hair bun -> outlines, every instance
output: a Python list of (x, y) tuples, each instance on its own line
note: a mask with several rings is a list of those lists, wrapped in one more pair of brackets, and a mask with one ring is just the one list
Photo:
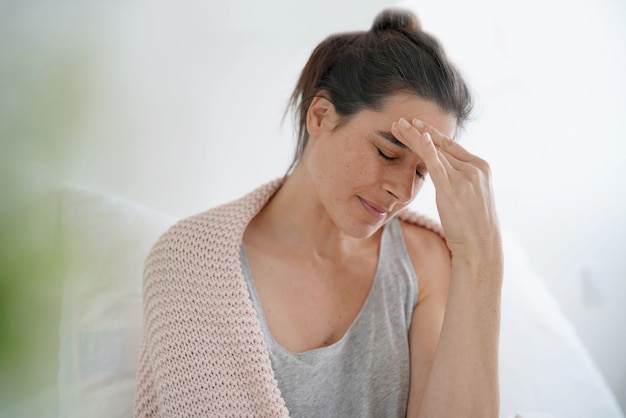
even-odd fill
[(397, 30), (401, 30), (417, 32), (421, 32), (421, 25), (416, 15), (412, 12), (407, 10), (394, 8), (396, 9), (386, 9), (379, 13), (374, 20), (371, 30), (374, 31)]

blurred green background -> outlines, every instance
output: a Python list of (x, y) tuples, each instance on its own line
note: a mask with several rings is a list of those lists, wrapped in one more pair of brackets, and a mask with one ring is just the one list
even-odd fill
[(57, 202), (51, 190), (63, 180), (71, 159), (68, 151), (81, 113), (83, 93), (82, 77), (83, 71), (80, 51), (49, 46), (50, 39), (45, 36), (45, 27), (39, 26), (40, 33), (24, 30), (21, 9), (15, 3), (5, 2), (0, 4), (0, 410), (55, 385), (58, 360), (58, 325), (60, 312), (61, 280), (61, 250), (57, 237)]

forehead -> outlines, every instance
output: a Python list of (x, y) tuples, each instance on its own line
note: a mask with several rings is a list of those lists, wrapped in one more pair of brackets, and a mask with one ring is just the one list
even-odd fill
[(421, 120), (433, 126), (439, 131), (450, 138), (454, 138), (457, 128), (457, 121), (455, 116), (442, 110), (434, 101), (428, 100), (416, 95), (403, 93), (399, 93), (391, 96), (387, 99), (379, 110), (366, 110), (362, 112), (362, 118), (366, 123), (376, 125), (376, 129), (383, 131), (389, 131), (392, 123), (397, 121), (402, 117), (410, 121), (416, 118)]

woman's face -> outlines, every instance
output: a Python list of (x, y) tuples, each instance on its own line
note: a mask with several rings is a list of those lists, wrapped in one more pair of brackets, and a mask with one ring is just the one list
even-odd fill
[(456, 118), (442, 111), (437, 104), (412, 94), (397, 94), (390, 97), (381, 111), (362, 110), (337, 127), (338, 118), (332, 105), (326, 99), (316, 98), (309, 109), (307, 122), (310, 138), (301, 162), (317, 193), (319, 200), (335, 225), (345, 233), (356, 238), (369, 237), (397, 213), (411, 202), (423, 185), (426, 168), (421, 158), (398, 142), (391, 133), (391, 125), (402, 117), (410, 121), (417, 118), (433, 126), (447, 136), (453, 137), (456, 129)]

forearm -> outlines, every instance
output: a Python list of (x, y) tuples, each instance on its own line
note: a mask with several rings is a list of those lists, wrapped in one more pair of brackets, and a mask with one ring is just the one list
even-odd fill
[(493, 255), (474, 262), (470, 262), (453, 258), (450, 284), (442, 330), (434, 360), (422, 398), (418, 417), (498, 417), (499, 409), (498, 348), (500, 319), (500, 301), (502, 277), (502, 257), (497, 249)]

